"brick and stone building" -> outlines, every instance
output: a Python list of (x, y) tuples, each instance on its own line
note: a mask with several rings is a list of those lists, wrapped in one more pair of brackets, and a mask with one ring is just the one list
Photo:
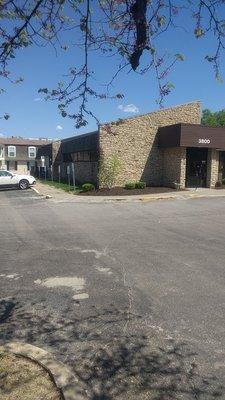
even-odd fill
[(52, 166), (54, 180), (58, 178), (59, 172), (62, 179), (66, 179), (71, 166), (73, 164), (77, 183), (92, 182), (101, 186), (98, 176), (99, 160), (107, 164), (115, 155), (120, 161), (120, 171), (114, 186), (122, 186), (128, 181), (145, 181), (149, 186), (190, 187), (196, 186), (215, 187), (216, 182), (225, 178), (225, 128), (214, 128), (201, 125), (201, 102), (194, 102), (134, 117), (100, 125), (98, 131), (83, 135), (76, 136), (44, 146), (38, 151), (38, 157), (45, 157), (47, 167)]

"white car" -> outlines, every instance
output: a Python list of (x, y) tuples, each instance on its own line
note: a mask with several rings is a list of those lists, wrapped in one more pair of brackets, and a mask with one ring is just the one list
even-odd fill
[(23, 190), (24, 190), (35, 184), (36, 182), (34, 177), (29, 175), (23, 175), (12, 173), (6, 170), (0, 170), (0, 188), (7, 187), (18, 187)]

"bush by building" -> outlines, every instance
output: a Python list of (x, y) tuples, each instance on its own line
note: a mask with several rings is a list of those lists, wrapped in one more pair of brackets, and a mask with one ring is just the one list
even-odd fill
[(139, 181), (135, 182), (135, 188), (138, 189), (145, 189), (146, 187), (146, 182), (142, 181)]
[(135, 182), (129, 182), (125, 183), (125, 184), (124, 188), (128, 190), (136, 189), (135, 188)]
[(94, 191), (95, 189), (95, 185), (91, 183), (86, 183), (82, 185), (82, 191), (86, 192), (89, 191)]

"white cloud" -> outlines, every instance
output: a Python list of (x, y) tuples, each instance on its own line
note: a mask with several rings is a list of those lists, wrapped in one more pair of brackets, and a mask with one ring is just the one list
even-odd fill
[(139, 111), (138, 107), (133, 104), (122, 105), (122, 104), (118, 106), (118, 109), (124, 112), (129, 113), (138, 113)]
[(34, 99), (35, 102), (43, 101), (43, 98), (37, 97), (35, 98)]
[(61, 125), (57, 125), (56, 128), (56, 130), (63, 130), (63, 127)]
[(0, 132), (0, 137), (4, 137), (5, 135), (1, 133)]

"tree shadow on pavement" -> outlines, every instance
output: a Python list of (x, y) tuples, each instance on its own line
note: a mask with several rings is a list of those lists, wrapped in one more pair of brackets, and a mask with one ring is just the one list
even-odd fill
[[(213, 374), (211, 370), (205, 370), (199, 363), (198, 355), (192, 352), (187, 344), (170, 340), (161, 339), (154, 333), (143, 334), (141, 328), (141, 317), (117, 309), (111, 305), (110, 308), (97, 310), (94, 306), (88, 316), (72, 312), (70, 308), (64, 310), (63, 316), (53, 315), (43, 306), (33, 304), (29, 311), (14, 299), (0, 301), (0, 341), (23, 341), (47, 349), (73, 368), (74, 373), (78, 378), (80, 389), (86, 399), (93, 400), (132, 400), (136, 399), (147, 400), (196, 400), (225, 399), (225, 390), (218, 377)], [(128, 325), (136, 325), (136, 329), (127, 329)]]
[(12, 316), (14, 308), (15, 308), (16, 304), (14, 301), (4, 299), (0, 301), (0, 324), (1, 324), (8, 320)]

